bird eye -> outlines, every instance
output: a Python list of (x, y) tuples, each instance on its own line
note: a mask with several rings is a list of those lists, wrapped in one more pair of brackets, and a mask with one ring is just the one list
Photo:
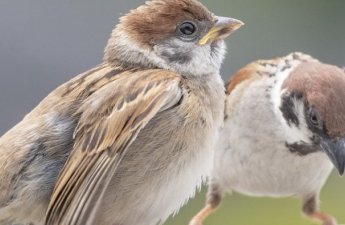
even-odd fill
[(187, 21), (179, 25), (178, 29), (180, 33), (186, 36), (190, 36), (196, 33), (197, 29), (196, 25), (193, 22)]
[(311, 125), (315, 127), (320, 128), (322, 127), (322, 124), (320, 116), (318, 112), (313, 108), (312, 107), (309, 111), (309, 121)]

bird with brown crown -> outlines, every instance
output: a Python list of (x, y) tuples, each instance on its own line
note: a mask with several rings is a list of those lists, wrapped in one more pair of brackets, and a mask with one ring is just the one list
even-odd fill
[(325, 225), (337, 225), (336, 221), (332, 216), (319, 211), (319, 193), (331, 172), (333, 168), (332, 163), (340, 174), (344, 174), (345, 158), (345, 72), (336, 66), (325, 64), (307, 55), (300, 53), (293, 53), (285, 57), (268, 60), (260, 60), (252, 63), (239, 70), (230, 80), (227, 86), (227, 95), (225, 105), (225, 123), (220, 135), (216, 149), (214, 165), (205, 207), (191, 220), (190, 225), (201, 225), (207, 216), (217, 208), (221, 201), (225, 192), (233, 191), (247, 195), (254, 196), (283, 197), (294, 196), (302, 200), (302, 212), (310, 218), (320, 221)]
[(215, 16), (197, 0), (152, 0), (123, 16), (111, 35), (106, 49), (103, 63), (60, 86), (50, 94), (18, 124), (0, 138), (0, 224), (68, 225), (153, 225), (162, 223), (191, 197), (211, 170), (215, 140), (223, 121), (225, 90), (219, 71), (225, 52), (224, 39), (241, 26), (242, 22), (234, 19)]

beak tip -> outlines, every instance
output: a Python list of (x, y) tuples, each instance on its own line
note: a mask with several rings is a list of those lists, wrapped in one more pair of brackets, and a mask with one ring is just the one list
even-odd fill
[(240, 20), (232, 18), (226, 17), (222, 17), (216, 16), (216, 21), (214, 26), (210, 29), (208, 33), (199, 40), (199, 45), (204, 45), (209, 42), (209, 40), (219, 39), (223, 39), (228, 36), (232, 33), (237, 30), (245, 24)]
[(239, 20), (239, 22), (240, 26), (244, 26), (246, 24), (244, 22)]
[(343, 140), (337, 141), (324, 140), (321, 145), (321, 146), (339, 173), (340, 176), (343, 176), (345, 173), (345, 139), (341, 139)]
[(334, 160), (333, 163), (340, 176), (343, 176), (345, 172), (345, 164), (340, 160)]
[(217, 24), (224, 26), (230, 26), (235, 30), (241, 27), (242, 26), (243, 26), (246, 24), (242, 21), (234, 18), (226, 17), (222, 17), (218, 16), (216, 17), (217, 19)]
[(240, 28), (246, 24), (243, 22), (243, 21), (235, 19), (231, 19), (230, 25), (231, 24), (232, 26), (233, 31), (234, 31)]
[(345, 167), (343, 166), (341, 167), (339, 167), (338, 170), (340, 176), (343, 176), (345, 171)]
[(246, 25), (242, 22), (240, 23), (234, 23), (232, 30), (233, 28), (233, 31), (237, 30), (243, 26)]

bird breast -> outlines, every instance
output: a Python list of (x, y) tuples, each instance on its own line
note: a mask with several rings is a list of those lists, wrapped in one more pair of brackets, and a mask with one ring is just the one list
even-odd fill
[[(137, 138), (130, 147), (111, 183), (106, 194), (107, 197), (100, 212), (102, 212), (98, 219), (98, 224), (120, 224), (155, 224), (159, 221), (164, 221), (173, 212), (177, 212), (180, 207), (185, 204), (190, 197), (194, 196), (196, 190), (210, 173), (213, 161), (213, 150), (223, 116), (223, 104), (210, 106), (211, 98), (221, 98), (224, 92), (222, 83), (211, 83), (201, 86), (186, 80), (189, 91), (185, 89), (185, 95), (180, 105), (172, 109), (161, 112), (140, 132)], [(133, 209), (129, 213), (128, 208)], [(199, 91), (194, 90), (199, 87)], [(196, 93), (204, 93), (200, 95)]]
[(302, 156), (292, 152), (285, 146), (286, 140), (286, 135), (282, 126), (274, 111), (270, 95), (267, 91), (271, 86), (273, 77), (265, 79), (259, 79), (252, 82), (244, 89), (239, 88), (233, 91), (226, 101), (227, 107), (227, 112), (231, 111), (220, 134), (220, 140), (216, 149), (215, 164), (213, 174), (213, 180), (229, 190), (234, 190), (248, 195), (267, 196), (288, 196), (313, 190), (317, 191), (324, 183), (332, 169), (332, 166), (324, 153), (320, 152)]

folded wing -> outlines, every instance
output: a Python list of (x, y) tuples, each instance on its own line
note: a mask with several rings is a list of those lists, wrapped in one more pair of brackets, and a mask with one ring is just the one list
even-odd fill
[(92, 224), (99, 205), (110, 181), (127, 150), (138, 134), (157, 113), (172, 107), (179, 103), (182, 96), (180, 85), (180, 77), (174, 73), (161, 70), (149, 70), (137, 72), (120, 74), (118, 79), (104, 86), (86, 99), (77, 112), (80, 119), (74, 133), (75, 145), (65, 165), (60, 174), (49, 204), (46, 220), (47, 225), (56, 225), (61, 224), (72, 225), (79, 225)]

